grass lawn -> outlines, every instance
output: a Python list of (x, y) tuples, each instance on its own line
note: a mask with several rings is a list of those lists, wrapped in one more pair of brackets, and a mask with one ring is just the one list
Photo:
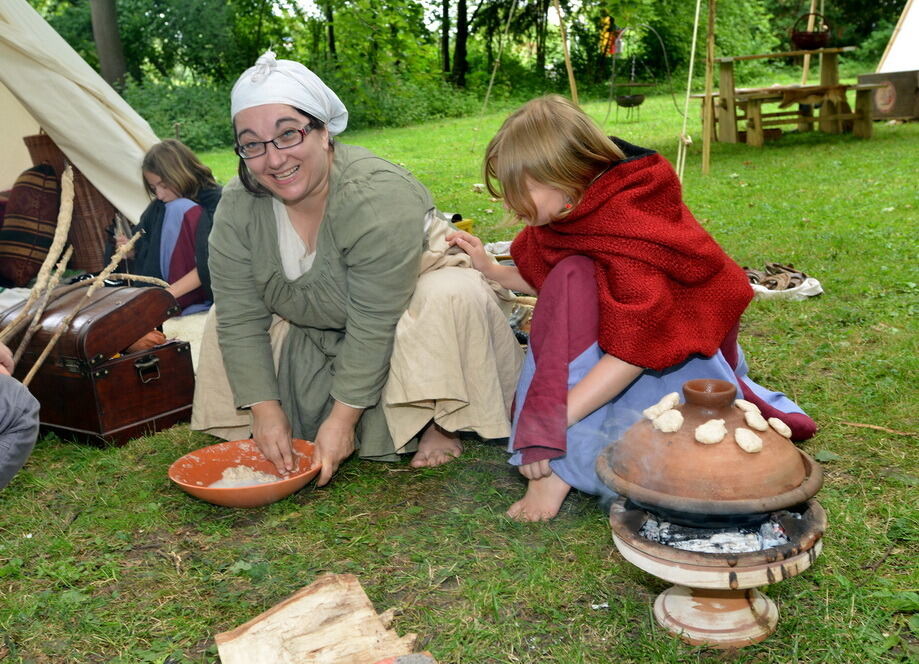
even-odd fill
[[(590, 497), (573, 494), (550, 524), (519, 524), (502, 515), (525, 486), (506, 464), (501, 444), (470, 440), (461, 461), (428, 470), (353, 460), (345, 463), (329, 488), (304, 490), (268, 507), (243, 511), (217, 507), (192, 499), (170, 484), (165, 471), (173, 459), (213, 440), (180, 426), (112, 450), (90, 447), (49, 436), (39, 442), (30, 461), (0, 497), (0, 662), (216, 662), (214, 634), (241, 624), (327, 572), (356, 574), (377, 609), (400, 608), (394, 627), (401, 634), (413, 631), (441, 663), (786, 662), (896, 662), (919, 658), (919, 528), (916, 406), (919, 196), (919, 124), (877, 125), (871, 141), (842, 136), (788, 134), (763, 148), (715, 144), (710, 175), (700, 174), (701, 142), (696, 102), (688, 128), (693, 137), (684, 184), (687, 204), (739, 264), (760, 267), (769, 260), (790, 263), (821, 280), (826, 294), (803, 302), (753, 302), (743, 320), (742, 340), (756, 380), (791, 394), (822, 428), (803, 448), (825, 462), (826, 483), (818, 497), (830, 516), (823, 554), (806, 573), (763, 589), (780, 607), (778, 631), (763, 643), (731, 653), (689, 646), (663, 632), (651, 617), (651, 603), (666, 584), (625, 562), (613, 546), (605, 517)], [(432, 191), (441, 209), (471, 217), (484, 240), (511, 239), (515, 229), (501, 225), (501, 204), (474, 190), (485, 145), (504, 117), (501, 113), (398, 129), (346, 133), (341, 140), (365, 146), (413, 171)], [(640, 121), (611, 110), (605, 129), (674, 159), (681, 120), (669, 96), (655, 96), (641, 107)], [(232, 175), (236, 163), (229, 150), (203, 155), (223, 182)], [(601, 122), (608, 113), (605, 102), (585, 106)]]

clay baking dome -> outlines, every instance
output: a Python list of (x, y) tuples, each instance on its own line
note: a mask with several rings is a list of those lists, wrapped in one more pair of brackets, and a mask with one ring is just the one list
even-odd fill
[[(742, 410), (733, 405), (736, 391), (734, 385), (726, 381), (713, 379), (696, 379), (683, 384), (685, 403), (677, 407), (684, 417), (684, 423), (677, 433), (663, 433), (656, 430), (648, 419), (643, 418), (624, 433), (621, 439), (604, 450), (597, 461), (597, 472), (607, 486), (641, 504), (697, 514), (740, 514), (768, 512), (802, 503), (817, 493), (822, 485), (822, 468), (789, 440), (771, 429), (756, 433), (763, 441), (763, 450), (752, 454), (744, 451), (734, 442), (733, 433), (737, 427), (748, 428)], [(728, 434), (722, 442), (706, 445), (695, 441), (694, 428), (711, 419), (724, 419)]]

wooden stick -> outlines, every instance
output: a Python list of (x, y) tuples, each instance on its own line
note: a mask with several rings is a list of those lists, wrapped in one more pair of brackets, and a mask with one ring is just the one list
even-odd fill
[(166, 288), (170, 285), (168, 282), (158, 278), (128, 273), (111, 273), (108, 278), (111, 279), (121, 279), (141, 282), (142, 283), (148, 283)]
[(579, 104), (577, 89), (571, 62), (565, 25), (560, 6), (559, 0), (553, 0), (558, 17), (560, 25), (564, 57), (568, 76), (572, 99), (575, 104)]
[(703, 140), (702, 171), (704, 175), (710, 173), (711, 135), (713, 131), (714, 114), (713, 99), (714, 38), (716, 0), (708, 0), (708, 7), (705, 82), (705, 91), (703, 113)]
[[(801, 85), (806, 85), (808, 77), (811, 56), (810, 53), (806, 53), (803, 57), (803, 67)], [(816, 17), (814, 13), (816, 10), (816, 4), (817, 0), (811, 0), (810, 7), (810, 14), (807, 23), (807, 31), (812, 33)]]
[(64, 272), (73, 252), (73, 246), (70, 245), (57, 265), (48, 282), (47, 287), (42, 294), (34, 313), (31, 319), (31, 323), (20, 343), (14, 356), (14, 364), (18, 363), (19, 360), (27, 348), (29, 343), (37, 330), (41, 327), (41, 318), (45, 310), (52, 293)]
[[(49, 298), (49, 302), (54, 301), (67, 294), (77, 289), (88, 287), (90, 283), (82, 282), (60, 286), (54, 289)], [(3, 331), (4, 333), (9, 332), (8, 336), (13, 337), (21, 331), (30, 321), (28, 316), (21, 316), (17, 315), (17, 319), (9, 325)]]
[(854, 427), (865, 428), (876, 430), (897, 435), (911, 436), (916, 437), (919, 433), (900, 431), (881, 426), (869, 424), (844, 421), (841, 421), (842, 424)]
[(23, 380), (23, 385), (28, 386), (40, 367), (60, 338), (65, 333), (76, 314), (83, 308), (92, 294), (108, 277), (122, 260), (133, 248), (142, 233), (137, 232), (128, 241), (118, 249), (107, 267), (98, 275), (92, 279), (89, 287), (81, 300), (67, 316), (63, 319), (52, 337)]

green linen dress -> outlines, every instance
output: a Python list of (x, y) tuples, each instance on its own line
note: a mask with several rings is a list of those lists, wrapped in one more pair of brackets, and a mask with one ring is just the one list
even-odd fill
[[(251, 195), (236, 178), (225, 186), (210, 238), (210, 268), (216, 307), (219, 345), (237, 409), (265, 400), (279, 400), (291, 423), (294, 437), (312, 440), (335, 400), (365, 409), (355, 432), (360, 457), (388, 460), (397, 459), (380, 404), (380, 396), (387, 378), (396, 324), (408, 304), (417, 279), (424, 242), (424, 217), (434, 206), (430, 193), (411, 174), (359, 147), (337, 143), (334, 150), (326, 210), (318, 234), (313, 267), (297, 279), (287, 279), (282, 266), (272, 198)], [(292, 324), (283, 345), (281, 367), (275, 372), (268, 332), (274, 313)]]

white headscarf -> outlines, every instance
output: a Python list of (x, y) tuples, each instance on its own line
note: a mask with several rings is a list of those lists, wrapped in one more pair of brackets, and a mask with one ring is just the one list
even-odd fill
[(254, 66), (246, 70), (235, 83), (231, 93), (231, 118), (235, 117), (241, 110), (256, 106), (275, 103), (286, 104), (306, 112), (325, 123), (331, 137), (341, 133), (347, 127), (348, 111), (338, 97), (317, 75), (300, 63), (289, 60), (277, 60), (274, 52), (269, 50), (259, 57)]

